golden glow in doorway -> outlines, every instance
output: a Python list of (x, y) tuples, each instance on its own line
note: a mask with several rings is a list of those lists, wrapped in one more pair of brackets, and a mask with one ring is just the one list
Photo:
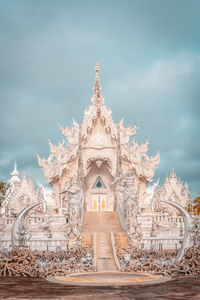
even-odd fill
[(92, 211), (107, 211), (107, 195), (105, 194), (92, 194)]

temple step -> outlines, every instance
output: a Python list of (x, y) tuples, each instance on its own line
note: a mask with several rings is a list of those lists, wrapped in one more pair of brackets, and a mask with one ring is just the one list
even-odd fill
[(110, 271), (116, 272), (117, 270), (113, 255), (113, 252), (111, 238), (111, 234), (109, 233), (102, 233), (98, 232), (96, 235), (96, 259), (97, 271), (100, 272), (105, 272)]
[(119, 234), (123, 234), (126, 235), (121, 226), (117, 212), (84, 212), (82, 228), (82, 234), (96, 233), (96, 266), (98, 272), (116, 272), (117, 270), (116, 264), (114, 259), (113, 252), (111, 237), (111, 232)]
[(124, 231), (121, 226), (117, 212), (84, 212), (82, 228), (82, 232), (102, 232), (106, 233), (115, 232), (124, 232)]

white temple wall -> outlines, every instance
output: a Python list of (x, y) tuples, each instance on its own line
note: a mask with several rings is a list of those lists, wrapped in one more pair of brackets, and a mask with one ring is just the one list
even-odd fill
[[(45, 237), (37, 237), (35, 238), (31, 238), (28, 242), (27, 240), (26, 245), (29, 249), (33, 250), (44, 251), (54, 251), (67, 250), (67, 244), (66, 239), (57, 237), (58, 238), (54, 238), (50, 239)], [(1, 240), (0, 241), (0, 248), (4, 251), (11, 249), (11, 241), (9, 237), (6, 237)]]
[(183, 239), (184, 231), (184, 227), (183, 218), (180, 216), (158, 215), (154, 215), (150, 214), (152, 215), (140, 215), (138, 218), (141, 228), (143, 234), (143, 238), (146, 237), (158, 239), (171, 239), (169, 238), (177, 239), (177, 238), (182, 240)]
[[(27, 241), (26, 240), (26, 245), (32, 249), (43, 250), (47, 250), (47, 249), (55, 251), (58, 246), (65, 249), (66, 245), (66, 239), (64, 235), (64, 230), (65, 232), (64, 225), (66, 224), (66, 220), (63, 216), (58, 214), (53, 216), (53, 221), (50, 225), (50, 231), (42, 229), (49, 226), (46, 226), (46, 222), (52, 218), (52, 215), (33, 215), (28, 217), (27, 220), (28, 231), (30, 231), (31, 235)], [(11, 248), (11, 232), (12, 228), (15, 218), (7, 217), (3, 217), (4, 221), (7, 226), (5, 230), (2, 234), (1, 232), (0, 241), (0, 248)], [(49, 237), (49, 231), (50, 233), (52, 237)]]
[(171, 236), (168, 237), (164, 236), (166, 237), (161, 237), (157, 238), (153, 237), (143, 237), (141, 243), (141, 249), (152, 250), (150, 249), (159, 250), (173, 250), (178, 251), (178, 250), (181, 246), (183, 241), (183, 237), (175, 237)]
[[(150, 215), (142, 215), (138, 217), (138, 220), (141, 225), (142, 235), (141, 247), (148, 250), (152, 249), (163, 250), (161, 249), (177, 250), (179, 249), (183, 240), (184, 230), (183, 220), (181, 216), (171, 216), (162, 214), (158, 215), (148, 214)], [(45, 225), (47, 219), (53, 217), (48, 215), (40, 215), (33, 215), (28, 217), (27, 222), (32, 235), (30, 239), (31, 240), (27, 240), (26, 245), (32, 249), (43, 250), (49, 250), (56, 251), (60, 247), (65, 250), (66, 246), (66, 239), (64, 235), (64, 226), (66, 222), (65, 218), (61, 215), (53, 215), (54, 220), (52, 224), (50, 224), (50, 230), (52, 235), (51, 239), (48, 235), (48, 231), (42, 229), (39, 227)], [(11, 230), (15, 219), (8, 217), (4, 217), (4, 222), (6, 226), (4, 233), (1, 233), (0, 240), (0, 248), (11, 248)], [(152, 232), (153, 221), (162, 227), (156, 229), (155, 232)]]

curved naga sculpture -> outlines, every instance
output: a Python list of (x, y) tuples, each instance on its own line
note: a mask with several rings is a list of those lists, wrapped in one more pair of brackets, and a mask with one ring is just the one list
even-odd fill
[(16, 236), (18, 226), (20, 221), (24, 219), (25, 219), (26, 215), (28, 214), (30, 210), (39, 205), (42, 204), (44, 205), (44, 202), (39, 202), (35, 203), (25, 208), (19, 213), (14, 222), (12, 227), (11, 234), (11, 239), (12, 247), (15, 247), (16, 243), (19, 239)]
[(169, 201), (161, 201), (163, 202), (171, 205), (175, 207), (181, 214), (183, 218), (184, 226), (184, 237), (183, 242), (181, 248), (180, 248), (176, 258), (175, 261), (180, 261), (182, 258), (184, 254), (184, 250), (188, 247), (190, 246), (190, 234), (192, 227), (192, 219), (190, 215), (187, 211), (186, 209), (185, 209), (180, 205), (176, 203)]

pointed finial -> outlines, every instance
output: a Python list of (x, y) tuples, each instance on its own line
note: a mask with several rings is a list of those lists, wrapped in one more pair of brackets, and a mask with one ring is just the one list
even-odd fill
[(176, 178), (176, 174), (174, 169), (173, 167), (170, 175), (171, 178)]
[(99, 78), (99, 73), (100, 69), (99, 64), (97, 61), (95, 67), (96, 75), (94, 87), (94, 93), (96, 97), (96, 98), (100, 98), (101, 96), (101, 90)]
[(20, 181), (19, 177), (18, 179), (19, 173), (17, 170), (17, 165), (15, 160), (14, 166), (14, 170), (10, 173), (12, 177), (10, 179), (8, 182), (11, 183), (19, 183)]
[(17, 164), (15, 160), (14, 164), (14, 168), (11, 174), (13, 176), (18, 176), (19, 174), (17, 170)]
[(97, 61), (95, 67), (96, 75), (97, 77), (100, 70), (99, 63)]

